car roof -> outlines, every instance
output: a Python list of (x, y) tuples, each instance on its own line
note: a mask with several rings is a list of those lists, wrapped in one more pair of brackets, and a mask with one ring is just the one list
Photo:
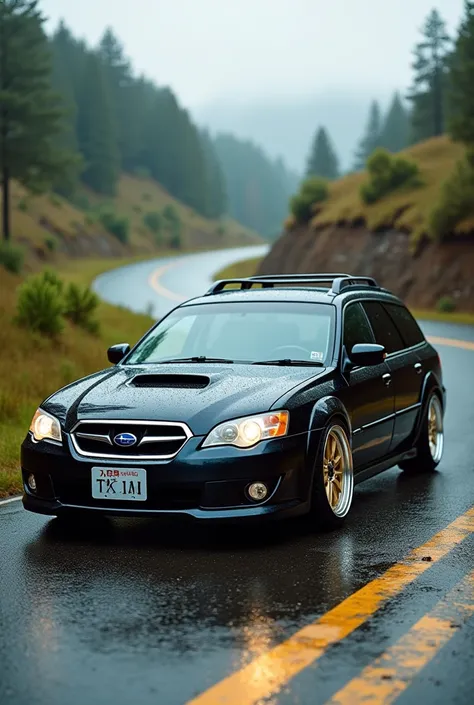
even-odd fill
[(214, 294), (209, 294), (191, 299), (185, 302), (180, 306), (205, 305), (216, 303), (267, 302), (291, 302), (342, 305), (351, 300), (376, 299), (402, 303), (395, 295), (384, 289), (369, 287), (348, 287), (339, 294), (335, 294), (325, 288), (284, 286), (280, 288), (250, 289), (227, 289)]

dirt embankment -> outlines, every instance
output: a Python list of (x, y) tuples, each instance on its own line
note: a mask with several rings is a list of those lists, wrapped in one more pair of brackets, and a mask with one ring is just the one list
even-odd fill
[(456, 300), (457, 310), (474, 312), (474, 239), (458, 238), (450, 243), (440, 244), (431, 243), (423, 245), (415, 256), (411, 254), (409, 248), (409, 235), (393, 230), (374, 234), (364, 227), (329, 226), (318, 229), (310, 228), (297, 228), (283, 234), (263, 261), (260, 268), (260, 274), (324, 272), (345, 272), (375, 277), (380, 284), (394, 291), (411, 306), (421, 308), (433, 308), (442, 296), (449, 296)]

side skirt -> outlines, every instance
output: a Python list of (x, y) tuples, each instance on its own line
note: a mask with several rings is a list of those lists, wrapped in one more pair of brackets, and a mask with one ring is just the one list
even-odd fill
[(408, 452), (403, 453), (386, 459), (377, 464), (364, 469), (354, 474), (354, 484), (356, 485), (377, 475), (393, 467), (406, 460), (416, 457), (417, 453), (416, 449), (413, 449)]

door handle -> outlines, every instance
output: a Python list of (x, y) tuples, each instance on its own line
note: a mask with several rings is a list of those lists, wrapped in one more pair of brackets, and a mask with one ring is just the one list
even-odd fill
[(382, 380), (384, 381), (385, 386), (389, 387), (390, 386), (392, 381), (392, 377), (390, 373), (387, 373), (382, 376)]
[(422, 372), (422, 364), (418, 362), (419, 363), (414, 364), (414, 368), (417, 374), (421, 374)]

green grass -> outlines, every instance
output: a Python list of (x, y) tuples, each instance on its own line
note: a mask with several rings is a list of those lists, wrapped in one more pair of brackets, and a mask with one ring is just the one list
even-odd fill
[(214, 276), (214, 280), (216, 280), (249, 277), (255, 275), (257, 271), (262, 258), (254, 258), (250, 259), (246, 259), (228, 266), (217, 272)]
[(466, 312), (461, 312), (445, 313), (432, 310), (411, 308), (410, 309), (414, 316), (420, 320), (425, 320), (437, 322), (443, 322), (466, 325), (474, 325), (474, 314)]

